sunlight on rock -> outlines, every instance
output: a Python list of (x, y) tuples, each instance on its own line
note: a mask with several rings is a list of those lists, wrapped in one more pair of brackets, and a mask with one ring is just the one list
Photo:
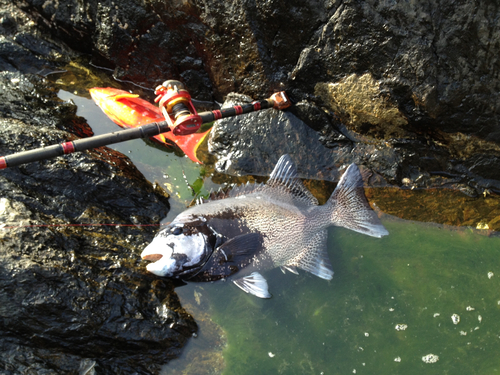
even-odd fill
[(401, 135), (405, 133), (404, 127), (408, 122), (398, 108), (382, 90), (379, 83), (368, 73), (361, 76), (352, 74), (338, 82), (332, 83), (318, 83), (315, 88), (315, 93), (320, 96), (331, 109), (336, 113), (346, 122), (357, 128), (370, 124), (380, 128), (377, 132), (388, 135)]
[(482, 222), (480, 222), (476, 225), (476, 229), (481, 230), (486, 230), (490, 229), (488, 224), (484, 222), (480, 221)]

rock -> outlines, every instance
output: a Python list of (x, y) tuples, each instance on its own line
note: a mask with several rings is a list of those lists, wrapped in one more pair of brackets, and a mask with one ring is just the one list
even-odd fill
[[(209, 142), (210, 149), (218, 158), (217, 171), (237, 175), (268, 175), (280, 154), (291, 153), (303, 177), (334, 181), (337, 169), (353, 162), (360, 164), (369, 186), (402, 185), (378, 206), (390, 213), (410, 200), (415, 210), (396, 214), (411, 219), (423, 216), (422, 211), (442, 213), (442, 223), (476, 225), (479, 219), (495, 230), (499, 229), (495, 192), (500, 192), (500, 130), (498, 125), (500, 33), (498, 5), (471, 1), (434, 0), (425, 4), (414, 2), (303, 1), (225, 2), (206, 0), (155, 2), (148, 0), (98, 1), (0, 0), (0, 155), (93, 134), (83, 119), (76, 117), (73, 104), (60, 102), (44, 78), (75, 58), (89, 58), (94, 65), (110, 68), (115, 78), (151, 88), (168, 79), (181, 79), (196, 99), (221, 101), (234, 91), (259, 99), (284, 88), (296, 105), (287, 112), (265, 111), (216, 123)], [(140, 248), (154, 236), (154, 229), (133, 225), (154, 223), (169, 210), (163, 193), (146, 182), (126, 157), (109, 149), (102, 149), (0, 171), (0, 285), (3, 292), (0, 296), (0, 368), (6, 373), (156, 373), (159, 365), (178, 355), (184, 342), (197, 329), (193, 320), (181, 307), (170, 282), (147, 275), (137, 264)], [(466, 212), (441, 209), (449, 195), (442, 195), (430, 205), (424, 203), (418, 187), (453, 187), (453, 192), (469, 202), (471, 197), (484, 197), (483, 205), (470, 204)], [(71, 227), (66, 224), (118, 223), (132, 226)]]
[[(110, 2), (88, 0), (83, 3), (70, 1), (61, 6), (55, 1), (14, 1), (29, 12), (39, 24), (77, 50), (92, 54), (94, 61), (113, 68), (117, 77), (132, 80), (139, 84), (153, 87), (166, 78), (181, 78), (204, 100), (214, 94), (220, 98), (233, 90), (255, 96), (281, 88), (288, 88), (300, 100), (313, 97), (316, 84), (340, 89), (324, 98), (347, 122), (363, 120), (362, 109), (377, 110), (369, 101), (378, 97), (380, 105), (393, 108), (400, 131), (413, 131), (429, 128), (476, 135), (490, 141), (500, 141), (500, 132), (495, 115), (500, 104), (498, 72), (500, 67), (500, 26), (497, 20), (500, 10), (492, 4), (466, 1), (459, 6), (452, 0), (435, 0), (428, 4), (369, 1), (291, 2), (269, 1), (255, 4), (243, 1), (222, 4), (215, 1), (174, 2), (158, 4), (144, 0), (138, 2), (122, 1), (119, 7)], [(363, 96), (339, 88), (362, 87), (367, 80), (372, 92), (364, 92)], [(376, 127), (380, 118), (376, 112), (367, 122)], [(348, 100), (354, 95), (359, 102), (353, 106)]]
[[(310, 87), (324, 81), (331, 85), (337, 85), (348, 80), (362, 80), (367, 74), (380, 85), (379, 96), (393, 102), (407, 120), (409, 129), (433, 128), (448, 132), (460, 132), (472, 134), (493, 141), (498, 141), (498, 122), (485, 119), (492, 119), (500, 104), (498, 74), (499, 70), (500, 26), (498, 22), (499, 9), (491, 4), (467, 1), (458, 6), (453, 1), (441, 0), (426, 4), (400, 3), (369, 1), (361, 3), (353, 1), (333, 3), (329, 20), (317, 30), (312, 42), (314, 48), (305, 48), (292, 74), (295, 79)], [(318, 79), (311, 80), (311, 74)]]
[[(124, 155), (104, 147), (94, 150), (6, 169), (0, 171), (0, 337), (0, 372), (7, 374), (35, 373), (40, 374), (143, 374), (158, 373), (160, 366), (179, 355), (183, 344), (198, 330), (193, 318), (182, 309), (170, 280), (161, 280), (146, 273), (140, 258), (140, 251), (154, 236), (156, 228), (139, 224), (155, 224), (168, 213), (169, 206), (166, 194), (149, 183)], [(93, 134), (83, 118), (76, 117), (76, 106), (57, 98), (57, 93), (41, 75), (32, 75), (33, 69), (55, 69), (66, 59), (57, 56), (62, 47), (28, 36), (22, 37), (22, 13), (8, 5), (3, 8), (0, 64), (4, 70), (0, 72), (0, 156)], [(13, 59), (11, 51), (19, 51)]]
[[(401, 164), (390, 166), (384, 173), (390, 182), (401, 185), (403, 178), (419, 178), (418, 186), (427, 186), (435, 175), (456, 177), (458, 169), (466, 184), (472, 184), (478, 192), (492, 184), (498, 189), (499, 173), (480, 167), (499, 157), (500, 132), (497, 115), (500, 104), (500, 59), (499, 7), (466, 0), (458, 6), (451, 0), (435, 0), (427, 4), (369, 1), (291, 2), (270, 1), (254, 3), (243, 1), (227, 3), (204, 1), (157, 3), (146, 0), (136, 1), (125, 0), (118, 6), (111, 2), (85, 1), (67, 1), (63, 7), (57, 1), (15, 0), (16, 4), (29, 12), (38, 25), (76, 50), (91, 54), (93, 63), (113, 69), (115, 77), (152, 88), (166, 79), (181, 79), (197, 99), (209, 100), (213, 97), (220, 101), (230, 92), (240, 92), (258, 99), (277, 90), (286, 90), (299, 108), (292, 110), (293, 114), (320, 133), (319, 143), (334, 149), (345, 147), (346, 138), (354, 142), (351, 146), (360, 156), (365, 147), (381, 150), (397, 145), (390, 153), (398, 156), (392, 160)], [(475, 161), (454, 157), (454, 150), (460, 148), (464, 137), (471, 137), (471, 143), (487, 145)], [(360, 157), (371, 168), (368, 157)]]
[[(335, 157), (333, 153), (328, 151), (319, 141), (320, 135), (290, 112), (269, 109), (242, 116), (229, 118), (217, 121), (213, 127), (208, 140), (208, 150), (213, 154), (217, 155), (216, 170), (223, 173), (237, 176), (246, 175), (255, 175), (268, 176), (281, 155), (289, 153), (297, 165), (299, 174), (303, 177), (319, 177), (326, 180), (335, 181), (338, 176), (334, 164)], [(249, 101), (248, 97), (230, 94), (222, 108)], [(348, 145), (345, 153), (351, 149)], [(318, 176), (318, 171), (323, 174)]]

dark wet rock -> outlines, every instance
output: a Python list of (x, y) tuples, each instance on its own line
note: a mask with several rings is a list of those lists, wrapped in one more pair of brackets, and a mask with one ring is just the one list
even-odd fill
[[(376, 84), (379, 98), (384, 100), (386, 105), (391, 102), (400, 113), (402, 120), (398, 128), (400, 133), (426, 127), (451, 132), (458, 131), (471, 134), (494, 141), (498, 141), (499, 71), (500, 26), (498, 19), (500, 8), (490, 2), (478, 4), (472, 1), (464, 1), (458, 6), (454, 1), (435, 1), (428, 3), (387, 3), (375, 1), (359, 2), (334, 2), (329, 20), (318, 29), (313, 39), (314, 48), (305, 48), (293, 73), (293, 77), (309, 87), (323, 80), (333, 86), (335, 106), (348, 94), (344, 89), (369, 88)], [(342, 105), (345, 117), (359, 116), (360, 112), (354, 108), (346, 111), (346, 106)], [(370, 108), (369, 103), (364, 100), (365, 108)], [(311, 80), (312, 73), (316, 79)]]
[(27, 12), (40, 27), (75, 50), (91, 55), (92, 61), (95, 65), (114, 69), (114, 77), (120, 80), (131, 81), (144, 87), (153, 88), (167, 79), (182, 79), (200, 100), (210, 100), (212, 96), (212, 85), (204, 66), (202, 57), (207, 51), (203, 41), (208, 28), (199, 21), (197, 10), (188, 2), (158, 2), (125, 0), (120, 2), (106, 1), (65, 1), (63, 5), (58, 1), (16, 1), (17, 5)]
[[(88, 359), (96, 362), (96, 373), (149, 373), (180, 353), (180, 348), (196, 329), (194, 321), (181, 307), (171, 284), (146, 275), (138, 252), (154, 237), (155, 227), (137, 227), (133, 224), (154, 224), (168, 212), (168, 201), (154, 189), (124, 156), (110, 149), (103, 148), (87, 153), (80, 153), (5, 170), (0, 173), (0, 218), (0, 281), (2, 293), (0, 297), (0, 345), (4, 346), (0, 367), (13, 374), (31, 370), (40, 373), (75, 373), (82, 361)], [(52, 123), (25, 101), (33, 117), (31, 124), (1, 113), (0, 124), (0, 155), (8, 154), (26, 147), (36, 147), (72, 138), (71, 133), (57, 129), (67, 119), (67, 115), (57, 118), (51, 113)], [(29, 85), (26, 77), (9, 73), (3, 75), (5, 85), (10, 81), (9, 92), (17, 92), (18, 84)], [(121, 223), (125, 226), (67, 227), (75, 223), (102, 224)], [(33, 93), (38, 90), (34, 84)], [(53, 98), (51, 106), (57, 101)]]
[[(499, 157), (500, 59), (500, 7), (491, 2), (484, 2), (439, 0), (426, 3), (397, 3), (375, 1), (295, 1), (237, 2), (199, 1), (158, 3), (149, 1), (66, 1), (63, 7), (58, 1), (16, 0), (17, 4), (28, 12), (39, 27), (78, 51), (88, 53), (94, 63), (113, 69), (115, 77), (152, 88), (167, 78), (182, 79), (194, 96), (203, 100), (214, 98), (220, 101), (230, 92), (237, 91), (257, 99), (285, 88), (297, 106), (291, 113), (321, 134), (317, 141), (334, 150), (346, 147), (346, 139), (352, 142), (353, 160), (361, 160), (386, 178), (388, 182), (400, 185), (406, 177), (419, 186), (431, 186), (436, 176), (460, 175), (464, 184), (473, 184), (478, 191), (490, 185), (497, 189), (500, 174), (483, 166)], [(473, 144), (482, 144), (486, 150), (472, 160), (467, 157), (456, 157), (454, 150), (463, 147), (460, 139), (468, 137)], [(6, 19), (4, 28), (11, 28), (19, 21)], [(310, 137), (307, 132), (299, 136), (302, 140)], [(385, 166), (380, 157), (387, 154)], [(467, 173), (456, 172), (467, 168)]]
[[(279, 111), (272, 109), (217, 121), (213, 127), (208, 140), (208, 150), (217, 156), (216, 171), (236, 176), (247, 175), (255, 175), (268, 176), (281, 155), (286, 153), (290, 154), (296, 163), (300, 175), (304, 177), (311, 177), (321, 171), (323, 179), (332, 181), (338, 177), (334, 165), (335, 158), (333, 152), (329, 152), (319, 141), (319, 134), (312, 129), (290, 112)], [(230, 94), (223, 107), (250, 101), (250, 98), (240, 95)]]
[[(73, 374), (77, 373), (116, 374), (143, 374), (158, 373), (161, 365), (178, 356), (183, 345), (197, 329), (194, 319), (183, 310), (170, 282), (147, 274), (140, 259), (140, 251), (153, 237), (157, 229), (153, 226), (168, 212), (169, 206), (166, 194), (148, 182), (124, 155), (107, 148), (98, 149), (25, 165), (0, 171), (0, 336), (0, 373), (5, 374)], [(57, 98), (57, 93), (39, 69), (56, 69), (67, 60), (58, 55), (62, 47), (30, 37), (22, 37), (24, 14), (3, 3), (1, 30), (0, 63), (3, 69), (0, 74), (0, 156), (91, 135), (92, 131), (83, 119), (76, 116), (76, 106)], [(27, 29), (33, 26), (26, 22)]]
[[(299, 108), (294, 108), (289, 111), (279, 111), (271, 109), (242, 116), (224, 119), (216, 122), (208, 140), (208, 150), (217, 156), (216, 171), (236, 176), (249, 175), (268, 175), (280, 156), (288, 152), (297, 163), (299, 171), (302, 177), (324, 180), (335, 181), (339, 175), (335, 172), (353, 162), (371, 170), (372, 176), (365, 181), (371, 186), (410, 186), (414, 188), (445, 187), (456, 187), (476, 196), (481, 194), (486, 190), (500, 192), (500, 182), (494, 177), (497, 173), (496, 169), (490, 168), (497, 159), (498, 149), (487, 142), (479, 142), (476, 138), (468, 137), (453, 140), (457, 143), (461, 142), (463, 146), (453, 149), (423, 136), (417, 136), (410, 138), (393, 138), (386, 140), (377, 140), (351, 131), (340, 123), (331, 123), (318, 131), (313, 130), (292, 113), (313, 112), (313, 119), (322, 116), (306, 102), (301, 102)], [(224, 106), (247, 102), (251, 99), (242, 95), (230, 94)], [(441, 137), (442, 142), (449, 142), (445, 138)]]
[[(285, 87), (299, 100), (314, 98), (315, 92), (349, 124), (357, 129), (366, 119), (372, 133), (380, 135), (391, 133), (396, 136), (427, 128), (472, 134), (491, 141), (498, 141), (500, 136), (498, 126), (500, 47), (499, 7), (491, 2), (464, 1), (458, 6), (452, 0), (441, 0), (428, 3), (385, 3), (374, 0), (364, 1), (302, 2), (298, 1), (234, 2), (204, 1), (158, 3), (147, 1), (123, 1), (119, 4), (109, 1), (68, 1), (62, 6), (56, 1), (23, 0), (16, 2), (31, 14), (39, 25), (77, 50), (92, 54), (95, 62), (105, 64), (114, 69), (118, 78), (128, 79), (152, 87), (165, 78), (184, 78), (188, 86), (204, 97), (238, 91), (255, 96)], [(344, 101), (350, 98), (360, 102), (350, 106)], [(391, 117), (392, 124), (380, 123), (380, 119)]]

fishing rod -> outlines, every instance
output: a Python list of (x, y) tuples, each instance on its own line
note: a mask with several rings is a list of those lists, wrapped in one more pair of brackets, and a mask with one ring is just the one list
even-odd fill
[(244, 114), (269, 108), (281, 110), (289, 107), (291, 103), (285, 92), (277, 92), (267, 99), (243, 105), (238, 105), (228, 108), (198, 113), (192, 103), (191, 96), (180, 81), (168, 80), (156, 88), (155, 93), (157, 97), (154, 102), (158, 102), (166, 121), (154, 122), (137, 127), (68, 142), (20, 152), (5, 156), (0, 156), (0, 170), (64, 155), (139, 138), (147, 138), (171, 131), (177, 136), (187, 135), (195, 133), (202, 124), (225, 118)]

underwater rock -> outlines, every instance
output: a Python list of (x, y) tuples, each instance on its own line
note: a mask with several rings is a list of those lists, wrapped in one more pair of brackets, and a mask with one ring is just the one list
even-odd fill
[[(170, 210), (166, 195), (150, 184), (125, 156), (113, 150), (104, 147), (89, 151), (6, 169), (0, 171), (0, 328), (0, 372), (7, 374), (72, 374), (76, 373), (117, 374), (143, 374), (158, 373), (160, 366), (179, 355), (183, 345), (198, 329), (194, 320), (181, 306), (170, 281), (159, 280), (148, 275), (140, 264), (139, 250), (155, 236), (156, 228), (137, 224), (155, 224)], [(57, 48), (42, 50), (35, 51), (26, 47), (28, 38), (20, 40), (18, 27), (10, 27), (10, 20), (23, 19), (22, 13), (10, 9), (3, 18), (0, 63), (4, 69), (0, 75), (0, 156), (93, 134), (85, 120), (76, 116), (76, 106), (57, 98), (57, 93), (43, 77), (25, 69), (23, 61), (39, 61), (35, 69), (57, 67)], [(10, 60), (13, 48), (20, 52), (16, 59)]]

